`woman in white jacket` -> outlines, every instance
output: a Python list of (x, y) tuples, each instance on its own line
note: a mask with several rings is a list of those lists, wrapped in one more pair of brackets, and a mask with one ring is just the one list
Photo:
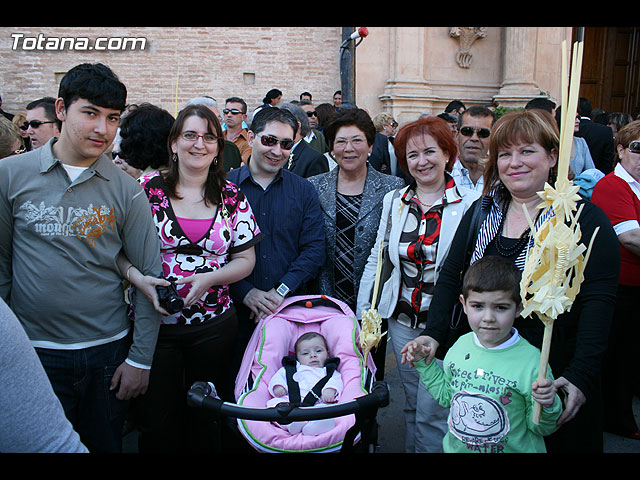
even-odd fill
[(388, 331), (396, 358), (406, 397), (404, 410), (406, 429), (405, 452), (433, 453), (442, 451), (442, 439), (446, 432), (447, 410), (439, 406), (422, 385), (416, 371), (401, 362), (401, 349), (412, 339), (419, 336), (426, 324), (430, 302), (439, 271), (445, 259), (456, 230), (465, 212), (478, 197), (479, 193), (456, 185), (449, 173), (457, 155), (457, 146), (447, 122), (435, 116), (423, 118), (405, 125), (398, 132), (394, 144), (399, 166), (413, 178), (409, 186), (388, 193), (385, 197), (376, 243), (369, 256), (360, 285), (357, 306), (358, 314), (370, 308), (372, 292), (377, 270), (378, 252), (381, 242), (388, 237), (389, 259), (393, 267), (389, 278), (380, 286), (381, 292), (376, 308), (382, 317), (388, 320)]

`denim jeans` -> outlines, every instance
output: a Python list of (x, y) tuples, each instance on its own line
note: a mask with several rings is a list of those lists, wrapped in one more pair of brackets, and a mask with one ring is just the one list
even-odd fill
[[(421, 329), (414, 329), (397, 322), (394, 318), (389, 318), (388, 323), (390, 340), (397, 360), (397, 366), (405, 394), (405, 404), (403, 410), (406, 428), (405, 439), (405, 453), (439, 453), (443, 452), (442, 441), (448, 429), (447, 422), (449, 409), (440, 406), (427, 390), (419, 377), (418, 371), (407, 363), (401, 364), (401, 349), (410, 341), (419, 336)], [(442, 364), (440, 360), (434, 359), (437, 363)]]
[(102, 345), (76, 350), (62, 350), (35, 348), (54, 390), (60, 401), (67, 417), (89, 450), (96, 453), (118, 453), (122, 451), (122, 429), (127, 413), (128, 401), (116, 400), (115, 391), (110, 390), (110, 382), (115, 371), (127, 357), (130, 344), (130, 336)]

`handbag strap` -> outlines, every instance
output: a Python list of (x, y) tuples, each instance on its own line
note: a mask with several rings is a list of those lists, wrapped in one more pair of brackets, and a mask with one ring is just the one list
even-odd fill
[(383, 263), (385, 260), (383, 253), (386, 247), (388, 251), (389, 238), (392, 225), (392, 219), (393, 205), (395, 200), (399, 195), (400, 189), (395, 189), (390, 202), (389, 211), (384, 239), (378, 247), (378, 256), (376, 272), (376, 276), (374, 282), (374, 287), (372, 295), (371, 309), (375, 309), (380, 297), (380, 293), (379, 290), (381, 278)]
[(384, 245), (382, 246), (387, 246), (388, 244), (391, 229), (392, 223), (392, 216), (393, 206), (395, 199), (399, 196), (400, 190), (401, 189), (396, 189), (392, 197), (390, 205), (389, 212), (384, 240)]
[(465, 255), (463, 267), (460, 273), (459, 284), (461, 288), (463, 279), (468, 268), (474, 250), (477, 237), (481, 225), (485, 218), (487, 217), (489, 210), (482, 207), (483, 201), (483, 197), (479, 198), (473, 206), (473, 214), (470, 226), (468, 231), (467, 240), (465, 246)]

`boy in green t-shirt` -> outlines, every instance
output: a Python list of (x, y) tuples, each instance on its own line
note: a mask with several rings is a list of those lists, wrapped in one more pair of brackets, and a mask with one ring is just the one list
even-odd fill
[[(540, 351), (520, 336), (512, 324), (522, 309), (519, 286), (521, 274), (513, 263), (496, 256), (486, 256), (470, 266), (463, 282), (463, 292), (460, 297), (472, 331), (459, 339), (446, 354), (442, 369), (433, 361), (427, 365), (425, 359), (427, 352), (417, 343), (408, 345), (407, 358), (414, 365), (427, 389), (440, 404), (451, 409), (448, 420), (449, 430), (443, 441), (444, 452), (516, 453), (546, 453), (543, 437), (557, 430), (556, 422), (562, 411), (561, 400), (557, 397), (550, 368), (544, 381), (538, 382)], [(532, 415), (535, 400), (543, 406), (540, 424), (533, 424)]]

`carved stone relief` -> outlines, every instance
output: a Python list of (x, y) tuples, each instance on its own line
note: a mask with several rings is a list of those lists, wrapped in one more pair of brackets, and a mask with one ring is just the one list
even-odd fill
[(472, 45), (477, 38), (486, 38), (486, 27), (451, 27), (449, 34), (451, 37), (458, 38), (460, 47), (456, 55), (456, 61), (461, 68), (469, 68), (472, 61), (472, 55), (470, 51)]

